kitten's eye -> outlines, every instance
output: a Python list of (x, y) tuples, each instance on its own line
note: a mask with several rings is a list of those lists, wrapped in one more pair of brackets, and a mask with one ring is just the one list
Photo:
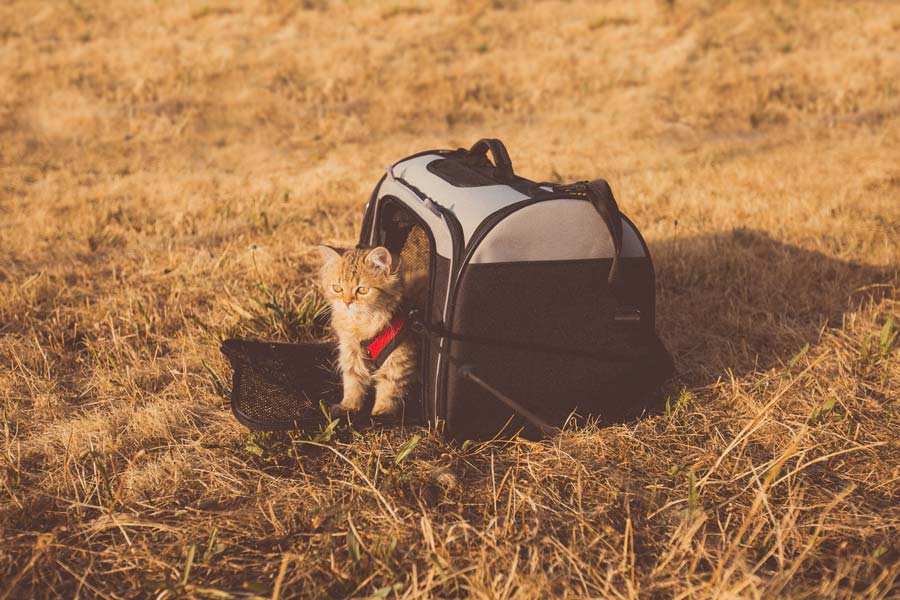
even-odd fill
[(335, 284), (332, 285), (332, 290), (337, 293), (341, 293), (343, 290), (342, 286)]
[(370, 288), (362, 286), (357, 288), (357, 294), (361, 295), (365, 295), (369, 293), (370, 289)]

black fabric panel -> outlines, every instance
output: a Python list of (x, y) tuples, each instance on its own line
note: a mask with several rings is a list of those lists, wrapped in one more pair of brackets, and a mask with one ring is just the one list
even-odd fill
[(433, 261), (433, 280), (431, 311), (431, 315), (426, 315), (432, 323), (442, 322), (443, 318), (443, 312), (446, 300), (450, 263), (449, 259), (436, 254)]
[(634, 360), (618, 363), (529, 351), (486, 347), (464, 342), (453, 342), (452, 359), (447, 380), (447, 427), (449, 435), (457, 440), (490, 438), (498, 434), (515, 434), (520, 428), (527, 437), (540, 437), (536, 428), (479, 386), (460, 377), (457, 365), (471, 365), (475, 374), (503, 393), (555, 426), (562, 426), (569, 416), (596, 418), (605, 423), (619, 422), (639, 416), (644, 411), (658, 408), (661, 400), (660, 385), (672, 370), (668, 356), (655, 339), (636, 338), (631, 343)]
[[(566, 350), (559, 352), (518, 349), (465, 341), (453, 341), (450, 352), (452, 363), (447, 380), (446, 420), (449, 435), (458, 439), (480, 439), (496, 434), (512, 416), (511, 433), (525, 423), (484, 389), (460, 378), (456, 370), (459, 365), (469, 365), (480, 378), (526, 407), (560, 426), (571, 412), (612, 422), (638, 414), (655, 402), (659, 384), (672, 370), (667, 355), (654, 336), (651, 321), (653, 300), (652, 271), (647, 258), (622, 259), (622, 279), (618, 302), (606, 282), (611, 259), (470, 265), (463, 274), (454, 312), (452, 331), (462, 335), (552, 346)], [(637, 321), (616, 321), (616, 311), (639, 309), (647, 318)], [(608, 354), (611, 350), (623, 357), (618, 361), (582, 356), (572, 356), (571, 352)]]
[(382, 175), (372, 192), (366, 206), (360, 233), (359, 245), (365, 245), (368, 241), (374, 221), (374, 215), (379, 191), (383, 182), (386, 178), (386, 174)]
[[(440, 407), (443, 403), (443, 391), (434, 377), (436, 372), (438, 362), (441, 358), (439, 350), (439, 343), (436, 338), (430, 339), (426, 337), (423, 341), (422, 348), (427, 348), (427, 355), (425, 359), (423, 404), (425, 419), (432, 421), (438, 418), (445, 418), (442, 407), (435, 408), (435, 392), (438, 391)], [(433, 264), (433, 277), (432, 300), (430, 314), (424, 317), (431, 323), (442, 323), (444, 306), (446, 299), (450, 266), (450, 259), (435, 254)]]
[[(649, 261), (645, 258), (626, 258), (622, 260), (622, 282), (618, 300), (611, 292), (606, 279), (613, 259), (468, 264), (462, 275), (453, 314), (453, 330), (459, 333), (526, 342), (532, 341), (563, 346), (573, 350), (590, 352), (603, 342), (614, 322), (616, 308), (641, 310), (642, 316), (652, 312), (654, 292)], [(642, 319), (641, 326), (651, 331), (646, 320)]]
[(496, 185), (498, 181), (479, 170), (472, 167), (458, 160), (448, 158), (443, 160), (436, 160), (429, 163), (426, 169), (452, 185), (458, 187), (474, 187)]
[[(469, 160), (452, 157), (433, 161), (426, 166), (427, 170), (456, 187), (479, 187), (495, 185), (506, 185), (528, 196), (540, 196), (548, 192), (541, 189), (537, 183), (519, 176), (514, 176), (510, 179), (500, 175), (496, 166), (492, 164), (485, 158), (483, 162), (476, 164)], [(435, 200), (440, 204), (440, 199)]]

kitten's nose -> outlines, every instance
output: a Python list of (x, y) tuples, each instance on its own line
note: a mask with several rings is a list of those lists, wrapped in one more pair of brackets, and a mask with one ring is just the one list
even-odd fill
[(342, 299), (344, 304), (348, 307), (353, 303), (353, 300), (351, 296), (345, 295)]

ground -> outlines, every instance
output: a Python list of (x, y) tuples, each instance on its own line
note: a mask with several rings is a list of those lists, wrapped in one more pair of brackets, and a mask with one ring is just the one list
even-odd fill
[[(900, 3), (873, 1), (530, 2), (511, 0), (444, 2), (327, 0), (199, 2), (74, 0), (51, 2), (11, 0), (0, 8), (0, 598), (84, 597), (309, 597), (900, 598), (900, 295)], [(230, 371), (217, 346), (228, 335), (305, 340), (320, 301), (311, 288), (316, 261), (312, 243), (353, 244), (368, 195), (388, 162), (425, 148), (459, 148), (487, 135), (505, 140), (518, 173), (537, 180), (609, 179), (624, 212), (643, 230), (657, 267), (659, 330), (679, 368), (665, 413), (606, 428), (573, 428), (549, 440), (455, 445), (426, 428), (297, 436), (253, 436), (230, 416), (227, 400)]]

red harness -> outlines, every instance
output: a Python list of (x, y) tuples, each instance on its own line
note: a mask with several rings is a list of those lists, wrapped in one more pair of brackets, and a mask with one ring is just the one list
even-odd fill
[(361, 344), (366, 351), (377, 369), (380, 367), (392, 352), (402, 341), (409, 329), (406, 315), (402, 313), (398, 313), (394, 315), (389, 323), (378, 335), (371, 339), (362, 341)]

